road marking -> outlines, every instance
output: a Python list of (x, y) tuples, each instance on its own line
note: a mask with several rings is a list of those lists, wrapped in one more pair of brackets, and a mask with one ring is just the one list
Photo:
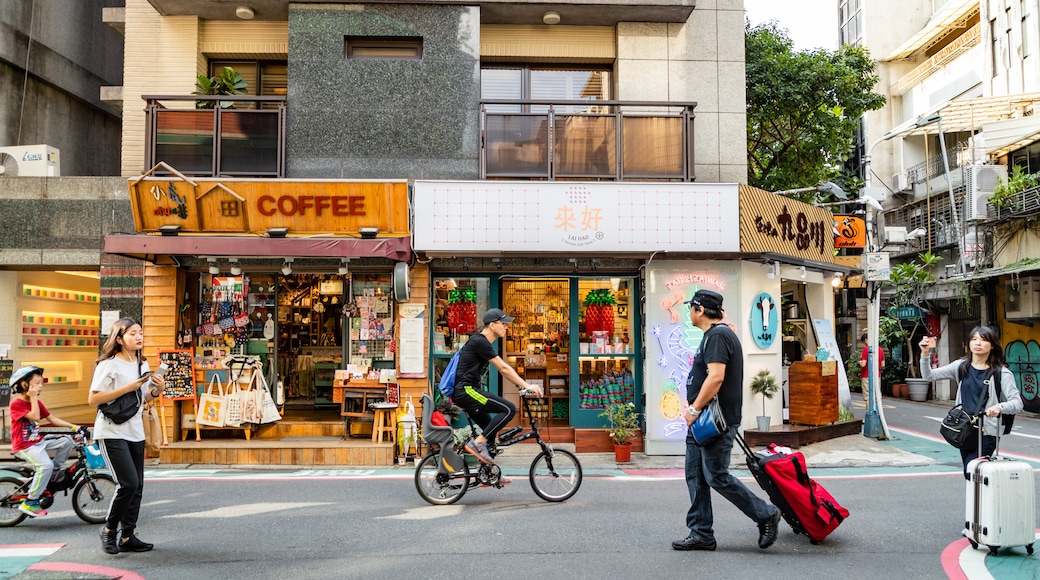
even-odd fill
[(0, 558), (23, 557), (42, 557), (50, 555), (56, 552), (66, 545), (62, 544), (24, 544), (0, 545)]
[(38, 571), (61, 572), (69, 572), (102, 576), (124, 580), (144, 580), (143, 577), (131, 571), (104, 566), (75, 563), (57, 562), (39, 562), (30, 566), (28, 570)]
[(463, 510), (463, 506), (457, 505), (449, 505), (447, 506), (430, 506), (408, 509), (403, 513), (390, 516), (382, 516), (374, 519), (396, 519), (417, 521), (418, 520), (431, 520), (446, 517), (451, 517), (461, 514)]
[(227, 518), (252, 516), (271, 512), (334, 504), (330, 502), (297, 502), (295, 503), (259, 503), (228, 506), (206, 511), (184, 513), (162, 516), (164, 518)]
[[(1016, 436), (1034, 439), (1040, 439), (1040, 436), (1021, 433), (1016, 431), (1020, 427), (1013, 427), (1012, 432), (1008, 435), (1014, 435)], [(931, 416), (923, 416), (923, 418), (929, 419), (938, 422), (942, 422), (944, 418), (937, 417)]]

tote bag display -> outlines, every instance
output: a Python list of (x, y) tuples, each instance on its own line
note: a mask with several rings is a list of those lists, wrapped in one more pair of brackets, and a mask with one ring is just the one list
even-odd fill
[(239, 427), (243, 422), (243, 401), (244, 397), (240, 390), (237, 382), (230, 382), (226, 394), (226, 414), (224, 424), (230, 427)]
[(227, 401), (224, 391), (223, 386), (218, 377), (214, 374), (208, 384), (205, 392), (200, 396), (199, 403), (199, 411), (196, 420), (197, 424), (206, 426), (217, 427), (223, 427), (225, 423), (227, 411)]
[(260, 424), (268, 424), (278, 421), (282, 418), (274, 401), (266, 382), (260, 374), (256, 373), (258, 377), (257, 386), (255, 397), (260, 410), (261, 417)]
[(260, 424), (261, 420), (261, 410), (263, 403), (262, 394), (258, 402), (257, 395), (261, 390), (259, 386), (260, 373), (253, 373), (249, 389), (241, 394), (242, 404), (242, 423)]

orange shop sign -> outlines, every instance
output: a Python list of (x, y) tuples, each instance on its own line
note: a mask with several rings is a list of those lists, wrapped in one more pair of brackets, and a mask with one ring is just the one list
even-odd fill
[(409, 236), (407, 185), (405, 181), (349, 182), (228, 178), (149, 177), (130, 179), (129, 188), (136, 230), (143, 233), (159, 231), (160, 226), (179, 226), (182, 233), (223, 233), (263, 235), (269, 228), (287, 228), (290, 235), (330, 234), (357, 235), (362, 227), (378, 227), (380, 236), (398, 237)]
[(834, 245), (835, 248), (862, 248), (866, 247), (866, 227), (865, 222), (862, 218), (851, 215), (839, 215), (833, 215), (835, 232)]

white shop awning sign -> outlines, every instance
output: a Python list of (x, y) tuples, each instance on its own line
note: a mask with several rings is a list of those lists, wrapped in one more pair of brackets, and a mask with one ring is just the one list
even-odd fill
[(723, 252), (739, 252), (739, 196), (736, 184), (660, 183), (617, 183), (454, 181), (416, 181), (414, 185), (414, 250), (430, 252), (477, 253), (543, 253)]

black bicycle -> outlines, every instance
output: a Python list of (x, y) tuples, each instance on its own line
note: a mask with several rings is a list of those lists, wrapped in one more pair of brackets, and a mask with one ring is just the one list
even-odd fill
[[(502, 487), (500, 467), (496, 465), (480, 463), (474, 474), (462, 454), (462, 444), (454, 442), (453, 429), (449, 426), (435, 426), (429, 421), (435, 406), (429, 394), (423, 394), (423, 438), (428, 444), (430, 450), (417, 465), (414, 480), (419, 495), (429, 503), (437, 505), (453, 504), (463, 497), (467, 490), (476, 487)], [(529, 478), (532, 489), (541, 498), (550, 502), (562, 502), (573, 496), (578, 490), (582, 481), (582, 467), (577, 457), (570, 451), (555, 449), (541, 438), (536, 421), (531, 414), (525, 389), (520, 391), (524, 411), (530, 420), (531, 430), (521, 434), (522, 427), (518, 426), (500, 434), (498, 447), (488, 446), (489, 453), (494, 457), (505, 448), (533, 437), (542, 450), (531, 463)], [(471, 434), (476, 434), (471, 422)]]
[[(42, 508), (47, 509), (53, 505), (55, 497), (59, 492), (68, 495), (72, 489), (73, 509), (79, 518), (90, 524), (101, 524), (105, 522), (110, 501), (115, 494), (116, 484), (114, 480), (109, 474), (97, 472), (93, 461), (88, 462), (87, 456), (93, 449), (88, 451), (86, 441), (86, 428), (81, 427), (76, 436), (72, 434), (61, 434), (65, 436), (74, 437), (78, 457), (76, 461), (63, 469), (64, 477), (53, 478), (39, 500)], [(21, 477), (0, 476), (0, 527), (12, 527), (23, 521), (27, 516), (18, 509), (21, 502), (27, 498), (27, 494), (34, 472), (33, 468), (25, 464), (3, 469), (17, 474)]]

